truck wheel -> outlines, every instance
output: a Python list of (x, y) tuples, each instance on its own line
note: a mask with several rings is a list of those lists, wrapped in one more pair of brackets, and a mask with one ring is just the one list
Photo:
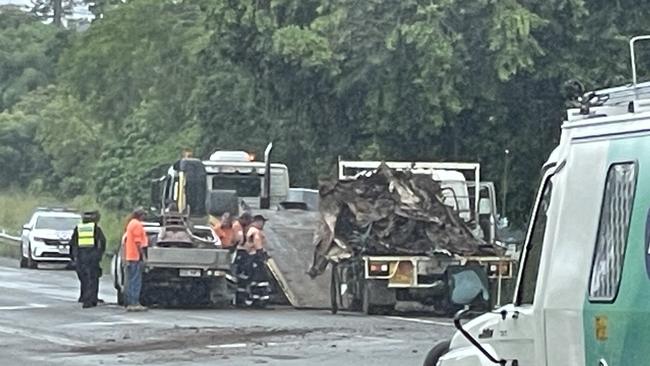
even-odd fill
[(395, 304), (382, 304), (380, 305), (371, 303), (371, 289), (370, 280), (367, 280), (362, 283), (361, 309), (364, 314), (369, 315), (383, 315), (390, 314), (394, 310)]
[(115, 286), (115, 290), (117, 291), (117, 304), (121, 306), (124, 306), (125, 303), (124, 298), (124, 293), (119, 287)]
[(117, 289), (117, 304), (121, 306), (124, 306), (125, 304), (124, 296), (123, 292), (119, 289)]
[(380, 312), (378, 312), (378, 307), (370, 302), (371, 294), (370, 286), (366, 283), (364, 282), (363, 286), (362, 295), (362, 312), (367, 315), (376, 315)]
[(264, 309), (267, 307), (268, 303), (268, 301), (264, 300), (253, 300), (251, 307), (255, 309)]
[(225, 308), (229, 306), (232, 302), (231, 290), (225, 277), (214, 279), (207, 289), (208, 301), (210, 307), (217, 308)]
[(449, 351), (450, 341), (444, 341), (435, 345), (428, 353), (424, 361), (423, 366), (436, 366), (440, 358)]
[(337, 314), (338, 310), (338, 297), (339, 287), (337, 271), (338, 271), (338, 265), (333, 265), (331, 269), (330, 293), (331, 307), (331, 314)]

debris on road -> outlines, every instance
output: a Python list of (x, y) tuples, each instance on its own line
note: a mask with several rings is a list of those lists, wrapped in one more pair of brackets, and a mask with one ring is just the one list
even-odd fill
[(238, 342), (253, 345), (271, 337), (303, 337), (307, 334), (318, 332), (328, 332), (332, 329), (324, 328), (302, 329), (286, 329), (255, 327), (234, 329), (230, 328), (208, 327), (200, 328), (200, 332), (196, 332), (194, 327), (175, 328), (172, 332), (157, 333), (157, 336), (144, 338), (128, 342), (115, 342), (71, 347), (67, 352), (82, 354), (111, 354), (127, 352), (139, 352), (163, 350), (185, 349), (191, 347), (198, 347), (212, 345), (226, 345)]
[(495, 249), (474, 235), (468, 226), (453, 208), (442, 203), (443, 191), (440, 185), (430, 175), (416, 174), (405, 171), (396, 171), (383, 164), (375, 172), (350, 181), (330, 180), (322, 181), (319, 188), (320, 198), (320, 222), (314, 238), (315, 248), (313, 264), (309, 271), (310, 276), (314, 277), (323, 273), (329, 261), (347, 258), (357, 254), (372, 255), (430, 255), (436, 252), (463, 255), (494, 254)]

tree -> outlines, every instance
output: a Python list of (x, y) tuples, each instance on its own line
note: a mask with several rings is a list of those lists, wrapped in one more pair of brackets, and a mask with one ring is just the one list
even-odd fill
[(143, 0), (136, 2), (129, 2), (106, 10), (103, 17), (95, 21), (66, 52), (60, 63), (61, 82), (66, 85), (74, 96), (90, 107), (98, 122), (103, 139), (102, 153), (93, 169), (94, 184), (93, 189), (100, 201), (117, 208), (125, 208), (148, 199), (148, 182), (156, 168), (175, 159), (182, 147), (195, 146), (200, 136), (194, 128), (194, 119), (190, 103), (199, 72), (196, 66), (196, 56), (203, 47), (205, 32), (202, 25), (204, 14), (198, 4), (172, 1)]
[[(79, 181), (92, 171), (92, 191), (114, 207), (126, 208), (147, 199), (147, 181), (161, 166), (175, 159), (181, 147), (193, 146), (200, 156), (219, 148), (253, 150), (259, 153), (270, 140), (275, 141), (275, 158), (290, 166), (293, 185), (316, 186), (318, 175), (331, 171), (338, 155), (350, 159), (477, 161), (482, 164), (482, 178), (500, 183), (505, 166), (504, 149), (510, 150), (508, 212), (514, 222), (524, 222), (542, 163), (557, 142), (566, 100), (561, 87), (569, 79), (580, 79), (590, 88), (621, 84), (630, 80), (626, 39), (643, 32), (650, 7), (625, 0), (615, 2), (571, 0), (479, 0), (403, 1), (291, 0), (138, 1), (102, 0), (86, 2), (97, 17), (86, 32), (70, 33), (40, 22), (36, 16), (0, 8), (0, 50), (0, 81), (0, 131), (0, 161), (11, 165), (15, 176), (3, 177), (8, 184), (28, 184), (46, 170), (53, 178), (54, 189), (70, 193), (81, 189)], [(88, 156), (82, 172), (70, 163), (68, 133), (86, 125), (95, 134), (98, 154), (81, 147)], [(639, 69), (642, 74), (650, 65), (646, 47), (640, 49)], [(41, 14), (52, 14), (54, 1), (42, 1)], [(30, 168), (39, 154), (46, 157), (38, 169)], [(73, 1), (60, 1), (63, 8)]]
[(63, 20), (67, 17), (73, 16), (74, 8), (85, 3), (85, 1), (79, 0), (32, 0), (32, 7), (31, 12), (43, 20), (52, 20), (52, 23), (57, 27), (62, 28), (64, 24)]
[(0, 7), (0, 49), (4, 52), (0, 52), (0, 111), (9, 108), (19, 100), (21, 96), (51, 82), (55, 77), (55, 68), (60, 52), (61, 47), (65, 47), (67, 40), (68, 32), (64, 30), (57, 30), (52, 26), (41, 23), (35, 16), (17, 9), (9, 7)]
[(85, 182), (91, 179), (91, 172), (97, 158), (98, 134), (98, 124), (94, 121), (88, 108), (71, 97), (68, 93), (53, 86), (38, 89), (26, 95), (11, 110), (0, 114), (0, 138), (5, 144), (3, 162), (20, 177), (15, 183), (25, 183), (36, 178), (47, 178), (46, 187), (70, 196), (82, 193), (85, 188)]

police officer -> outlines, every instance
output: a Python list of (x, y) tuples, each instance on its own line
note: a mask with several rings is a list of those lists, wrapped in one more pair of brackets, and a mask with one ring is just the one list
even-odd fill
[(102, 230), (97, 224), (100, 217), (97, 211), (85, 212), (82, 217), (82, 223), (75, 228), (70, 242), (71, 256), (72, 260), (76, 262), (76, 269), (80, 282), (81, 293), (80, 300), (83, 303), (82, 308), (88, 308), (97, 306), (98, 302), (98, 296), (99, 278), (101, 275), (100, 262), (106, 247), (106, 240)]

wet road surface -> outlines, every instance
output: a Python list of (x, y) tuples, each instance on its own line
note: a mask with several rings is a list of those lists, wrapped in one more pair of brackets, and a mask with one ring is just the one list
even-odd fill
[(261, 365), (339, 366), (421, 365), (428, 349), (434, 344), (450, 336), (453, 331), (450, 319), (400, 316), (365, 316), (353, 313), (331, 314), (325, 310), (297, 310), (285, 307), (261, 310), (235, 309), (154, 309), (141, 313), (128, 313), (115, 304), (115, 294), (108, 276), (103, 277), (100, 286), (100, 296), (108, 304), (91, 309), (84, 309), (77, 303), (78, 283), (74, 272), (55, 269), (26, 270), (18, 268), (18, 261), (0, 258), (0, 364), (11, 365)]

